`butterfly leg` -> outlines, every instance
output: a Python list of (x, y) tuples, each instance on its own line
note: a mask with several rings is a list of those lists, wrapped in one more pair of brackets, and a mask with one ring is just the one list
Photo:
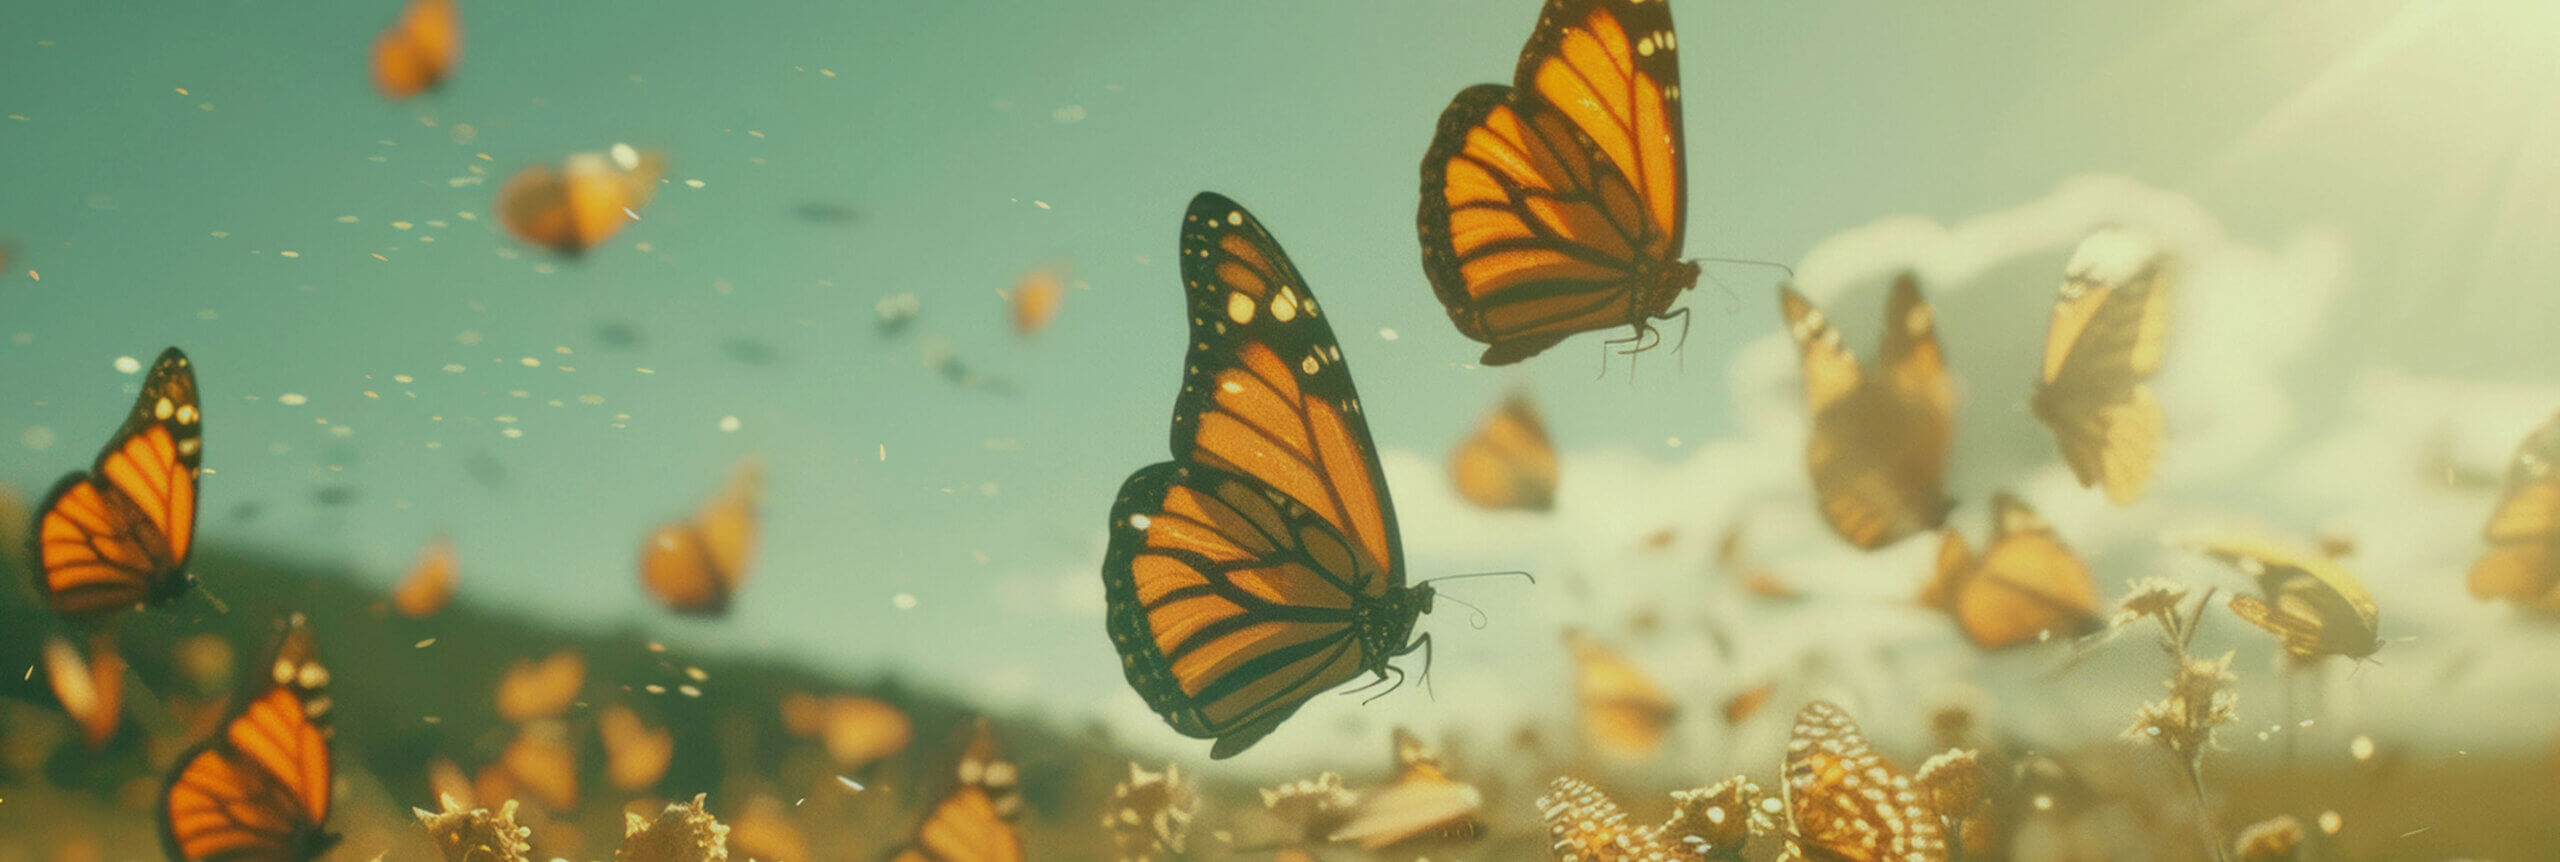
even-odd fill
[(1679, 329), (1680, 334), (1673, 349), (1674, 355), (1678, 358), (1681, 368), (1685, 371), (1685, 344), (1689, 334), (1691, 321), (1688, 307), (1683, 306), (1661, 317), (1662, 320), (1678, 319), (1680, 324)]

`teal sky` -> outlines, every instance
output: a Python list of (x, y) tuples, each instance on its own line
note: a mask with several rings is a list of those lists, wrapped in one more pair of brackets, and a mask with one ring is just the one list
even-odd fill
[[(1519, 370), (1477, 370), (1422, 279), (1412, 224), (1418, 161), (1444, 102), (1466, 84), (1506, 79), (1537, 9), (1532, 0), (1000, 3), (464, 3), (465, 59), (445, 89), (405, 104), (383, 104), (365, 82), (363, 54), (393, 4), (159, 3), (120, 7), (41, 0), (0, 7), (0, 236), (14, 245), (0, 308), (0, 477), (34, 495), (104, 441), (138, 381), (113, 365), (178, 343), (198, 360), (207, 403), (204, 541), (345, 563), (385, 583), (440, 529), (461, 547), (464, 597), (588, 625), (639, 624), (688, 644), (761, 648), (847, 669), (906, 668), (1013, 706), (1124, 699), (1102, 630), (1095, 563), (1112, 494), (1128, 471), (1162, 458), (1183, 336), (1173, 249), (1181, 207), (1204, 188), (1236, 197), (1278, 234), (1331, 312), (1381, 446), (1434, 458), (1510, 385), (1540, 394), (1561, 447), (1673, 461), (1667, 438), (1706, 441), (1735, 431), (1727, 360), (1776, 328), (1770, 276), (1756, 268), (1710, 268), (1681, 365), (1666, 351), (1599, 381), (1599, 337), (1572, 340)], [(1827, 236), (1891, 215), (1952, 221), (2040, 197), (2073, 175), (2115, 174), (2194, 198), (2237, 240), (2276, 244), (2308, 226), (2337, 231), (2355, 262), (2310, 364), (2548, 382), (2560, 161), (2548, 155), (2560, 97), (2560, 12), (2529, 2), (1677, 3), (1690, 153), (1689, 253), (1795, 262)], [(772, 466), (762, 561), (730, 620), (674, 622), (643, 600), (631, 572), (642, 532), (689, 509), (747, 452)], [(668, 153), (671, 180), (633, 226), (578, 262), (519, 248), (489, 218), (495, 186), (517, 167), (623, 141)], [(997, 292), (1031, 268), (1064, 260), (1078, 283), (1055, 327), (1027, 341), (1007, 330)], [(920, 347), (936, 341), (1016, 393), (957, 390), (924, 369)], [(923, 314), (901, 340), (875, 334), (873, 303), (912, 290)], [(844, 225), (796, 218), (804, 204), (840, 205), (859, 215)], [(598, 337), (601, 323), (628, 323), (641, 341), (619, 350)], [(2304, 393), (2316, 417), (2346, 396), (2317, 386)], [(1417, 557), (1417, 576), (1479, 562)], [(737, 340), (771, 348), (763, 365), (733, 356)], [(353, 491), (343, 507), (313, 502), (324, 486)], [(1476, 639), (1548, 637), (1499, 625)]]

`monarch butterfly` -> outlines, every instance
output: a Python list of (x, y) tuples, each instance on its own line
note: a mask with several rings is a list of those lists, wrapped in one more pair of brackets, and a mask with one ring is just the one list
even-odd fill
[(1637, 346), (1679, 293), (1695, 286), (1699, 266), (1675, 259), (1682, 248), (1687, 190), (1676, 39), (1667, 3), (1641, 0), (1548, 0), (1518, 62), (1512, 86), (1481, 84), (1460, 92), (1444, 110), (1421, 168), (1421, 200), (1417, 219), (1425, 272), (1459, 332), (1488, 345), (1480, 362), (1502, 366), (1528, 358), (1577, 333), (1631, 324)]
[(1841, 709), (1824, 701), (1812, 701), (1800, 710), (1788, 741), (1782, 793), (1791, 826), (1781, 860), (1819, 859), (1852, 862), (1942, 862), (1950, 857), (1944, 820), (1914, 781), (1871, 750), (1861, 731)]
[(1021, 839), (1013, 823), (1022, 810), (1018, 770), (1012, 762), (1003, 759), (989, 725), (980, 718), (973, 739), (966, 747), (956, 769), (958, 784), (933, 806), (916, 828), (912, 838), (891, 857), (892, 862), (1018, 862), (1025, 857)]
[(1659, 686), (1635, 664), (1579, 631), (1568, 631), (1565, 638), (1573, 653), (1576, 667), (1576, 686), (1584, 735), (1591, 746), (1611, 756), (1630, 760), (1648, 757), (1656, 752), (1679, 710)]
[[(1350, 819), (1330, 835), (1332, 841), (1358, 842), (1363, 850), (1375, 852), (1395, 847), (1394, 855), (1403, 856), (1425, 844), (1444, 845), (1469, 842), (1480, 836), (1484, 826), (1479, 818), (1483, 805), (1482, 793), (1474, 786), (1449, 778), (1436, 752), (1408, 730), (1398, 726), (1392, 736), (1395, 776), (1387, 785), (1362, 793)], [(1424, 854), (1437, 858), (1443, 853)]]
[(2105, 229), (2085, 239), (2069, 261), (2049, 327), (2042, 372), (2030, 404), (2033, 414), (2054, 432), (2066, 461), (2083, 487), (2102, 484), (2109, 499), (2121, 505), (2139, 498), (2150, 479), (2159, 453), (2164, 423), (2160, 407), (2146, 381), (2157, 369), (2164, 353), (2169, 300), (2176, 266), (2151, 242), (2118, 229)]
[(1941, 526), (1952, 504), (1941, 491), (1952, 441), (1954, 393), (1936, 337), (1932, 310), (1920, 294), (1915, 277), (1907, 273), (1896, 279), (1889, 296), (1877, 376), (1867, 377), (1826, 317), (1794, 289), (1781, 286), (1781, 305), (1787, 328), (1800, 351), (1812, 428), (1807, 443), (1807, 458), (1820, 510), (1835, 532), (1858, 547), (1873, 551), (1917, 532)]
[(2540, 611), (2560, 611), (2560, 471), (2560, 416), (2555, 416), (2521, 442), (2508, 467), (2504, 495), (2482, 530), (2490, 548), (2469, 571), (2469, 592), (2480, 598), (2504, 598)]
[(655, 786), (664, 776), (672, 761), (675, 743), (671, 731), (663, 727), (650, 727), (629, 707), (616, 704), (597, 713), (597, 730), (605, 754), (607, 778), (616, 789), (631, 792), (643, 791)]
[(1525, 394), (1515, 392), (1481, 422), (1475, 432), (1452, 452), (1448, 470), (1459, 495), (1473, 504), (1490, 509), (1553, 510), (1558, 473), (1557, 456), (1537, 409)]
[(2231, 565), (2256, 580), (2262, 596), (2234, 595), (2229, 606), (2236, 615), (2278, 637), (2290, 656), (2306, 662), (2329, 654), (2359, 659), (2369, 657), (2382, 646), (2378, 636), (2378, 607), (2362, 584), (2336, 561), (2271, 538), (2235, 533), (2208, 539), (2199, 545), (2200, 552)]
[(106, 745), (121, 725), (125, 664), (116, 646), (116, 640), (110, 629), (99, 629), (90, 635), (90, 655), (84, 659), (76, 647), (60, 637), (47, 638), (42, 649), (48, 683), (63, 709), (81, 728), (83, 741), (92, 751)]
[(582, 656), (574, 650), (560, 650), (539, 661), (520, 660), (510, 665), (501, 676), (495, 690), (493, 704), (499, 716), (508, 722), (521, 723), (560, 716), (577, 702), (585, 679), (586, 666)]
[(1103, 568), (1110, 633), (1132, 686), (1177, 732), (1214, 740), (1212, 758), (1231, 758), (1271, 732), (1312, 697), (1366, 672), (1387, 680), (1390, 658), (1428, 647), (1428, 635), (1407, 639), (1434, 595), (1429, 585), (1406, 586), (1396, 519), (1347, 364), (1306, 283), (1268, 231), (1239, 205), (1212, 192), (1193, 199), (1182, 227), (1181, 256), (1191, 324), (1185, 381), (1172, 418), (1172, 460), (1139, 469), (1123, 484), (1110, 516), (1111, 541)]
[(794, 822), (789, 804), (766, 793), (752, 793), (729, 822), (730, 851), (736, 857), (748, 859), (805, 860), (813, 858), (809, 842)]
[(448, 603), (454, 591), (458, 570), (458, 555), (450, 540), (438, 535), (424, 547), (408, 573), (391, 594), (391, 606), (404, 616), (415, 619), (434, 615)]
[(385, 98), (395, 101), (404, 100), (436, 86), (446, 79), (459, 61), (462, 46), (459, 15), (456, 0), (409, 0), (396, 20), (378, 35), (372, 49), (370, 66), (374, 85)]
[(664, 156), (618, 143), (605, 152), (581, 152), (570, 155), (557, 167), (538, 163), (519, 170), (500, 189), (496, 206), (501, 221), (514, 236), (526, 243), (571, 256), (602, 243), (623, 228), (651, 198), (667, 165)]
[(38, 591), (55, 612), (76, 621), (96, 622), (136, 606), (164, 604), (182, 595), (196, 582), (187, 569), (197, 515), (202, 429), (197, 383), (190, 360), (173, 346), (156, 359), (125, 422), (98, 455), (90, 470), (64, 475), (37, 510)]
[(2103, 625), (2097, 613), (2098, 591), (2087, 564), (2062, 543), (2051, 527), (2014, 495), (2003, 493), (1994, 496), (1994, 534), (1981, 555), (1974, 555), (1959, 532), (1944, 529), (1934, 575), (1920, 594), (1920, 604), (1948, 612), (1968, 639), (1981, 648), (1995, 650), (2038, 641), (2046, 637), (2074, 637), (2091, 633)]
[(330, 746), (328, 670), (319, 660), (313, 636), (298, 614), (290, 621), (268, 668), (269, 687), (225, 723), (221, 732), (180, 756), (161, 796), (161, 840), (170, 859), (197, 862), (216, 860), (276, 860), (300, 862), (317, 858), (339, 839), (324, 829), (330, 810), (334, 775)]
[(763, 479), (761, 463), (751, 458), (737, 462), (725, 487), (699, 509), (690, 522), (671, 522), (655, 528), (644, 541), (641, 559), (642, 584), (661, 604), (678, 613), (702, 616), (723, 616), (748, 572), (758, 531)]

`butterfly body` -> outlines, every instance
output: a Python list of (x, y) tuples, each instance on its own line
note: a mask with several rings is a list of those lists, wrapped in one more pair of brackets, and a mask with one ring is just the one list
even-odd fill
[(1412, 628), (1433, 601), (1428, 586), (1407, 586), (1393, 509), (1347, 366), (1313, 295), (1272, 236), (1235, 202), (1205, 192), (1192, 201), (1182, 231), (1182, 271), (1189, 299), (1190, 349), (1171, 424), (1173, 459), (1137, 470), (1123, 485), (1110, 514), (1110, 544), (1104, 563), (1108, 629), (1132, 687), (1179, 733), (1213, 740), (1212, 757), (1230, 757), (1266, 735), (1315, 695), (1361, 675), (1400, 674), (1388, 660), (1426, 646)]
[(39, 507), (35, 526), (37, 590), (54, 612), (76, 621), (96, 622), (135, 607), (165, 604), (186, 593), (195, 581), (185, 568), (192, 551), (202, 454), (202, 415), (192, 363), (174, 346), (156, 359), (127, 418), (88, 470), (63, 476)]
[(1440, 302), (1461, 333), (1488, 345), (1480, 361), (1489, 366), (1519, 362), (1575, 334), (1627, 325), (1640, 340), (1700, 275), (1695, 263), (1678, 259), (1685, 229), (1685, 162), (1676, 39), (1667, 3), (1638, 0), (1549, 0), (1519, 57), (1512, 85), (1480, 84), (1459, 92), (1444, 111), (1422, 165), (1421, 202), (1417, 218), (1425, 269)]
[(1870, 374), (1844, 345), (1829, 319), (1793, 288), (1781, 287), (1781, 309), (1789, 334), (1799, 348), (1811, 425), (1805, 453), (1819, 509), (1836, 533), (1860, 548), (1872, 550), (1942, 524), (1953, 503), (1942, 491), (1953, 439), (1954, 389), (1935, 335), (1933, 310), (1920, 296), (1915, 279), (1907, 274), (1897, 279), (1890, 293), (1880, 361)]

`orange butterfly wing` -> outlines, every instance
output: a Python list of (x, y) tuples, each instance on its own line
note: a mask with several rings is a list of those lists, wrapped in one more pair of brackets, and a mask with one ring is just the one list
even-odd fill
[(1818, 859), (1857, 862), (1941, 862), (1949, 857), (1944, 822), (1907, 775), (1895, 770), (1870, 748), (1862, 733), (1843, 711), (1827, 702), (1815, 701), (1801, 709), (1788, 744), (1782, 789), (1792, 829), (1782, 859)]
[(1453, 483), (1462, 497), (1483, 508), (1546, 511), (1553, 509), (1558, 471), (1557, 456), (1534, 404), (1524, 395), (1514, 394), (1453, 452), (1449, 468)]
[(410, 0), (396, 20), (377, 36), (371, 56), (371, 72), (376, 88), (384, 97), (398, 102), (437, 86), (450, 75), (459, 60), (462, 45), (459, 16), (455, 0)]
[(1961, 537), (1947, 530), (1940, 554), (1938, 575), (1923, 596), (1923, 603), (1949, 612), (1969, 640), (1982, 648), (1995, 650), (2040, 641), (2048, 635), (2073, 638), (2099, 629), (2097, 588), (2087, 564), (2061, 542), (2050, 526), (2018, 499), (2005, 493), (1995, 496), (1995, 535), (1979, 558), (1966, 554)]
[(128, 419), (101, 452), (90, 471), (67, 474), (54, 488), (36, 515), (38, 591), (58, 614), (80, 620), (98, 620), (138, 605), (165, 603), (184, 593), (192, 582), (186, 571), (197, 515), (201, 446), (201, 411), (192, 365), (183, 353), (172, 346), (153, 364)]
[(664, 606), (679, 613), (701, 616), (723, 616), (749, 570), (759, 526), (763, 476), (761, 463), (751, 459), (739, 462), (722, 492), (704, 504), (691, 521), (662, 524), (645, 538), (641, 554), (642, 585)]
[(1217, 740), (1211, 756), (1225, 758), (1253, 744), (1315, 695), (1365, 672), (1387, 674), (1387, 659), (1411, 648), (1406, 639), (1417, 616), (1428, 608), (1429, 590), (1406, 587), (1392, 507), (1347, 366), (1311, 292), (1271, 235), (1237, 204), (1211, 192), (1193, 200), (1182, 231), (1183, 276), (1190, 296), (1191, 346), (1172, 424), (1173, 460), (1140, 469), (1124, 483), (1110, 518), (1111, 541), (1103, 572), (1109, 606), (1108, 627), (1131, 685), (1180, 733)]
[(910, 842), (895, 853), (893, 862), (1021, 862), (1025, 853), (1014, 822), (1023, 808), (1017, 767), (999, 754), (992, 732), (981, 719), (974, 738), (963, 754), (957, 769), (958, 785), (935, 804), (918, 826)]
[(2490, 547), (2470, 571), (2468, 583), (2472, 595), (2482, 598), (2505, 598), (2542, 611), (2560, 610), (2560, 415), (2535, 430), (2519, 446), (2508, 467), (2503, 496), (2484, 527), (2483, 534)]
[(2147, 382), (2163, 359), (2174, 266), (2164, 256), (2119, 231), (2103, 231), (2083, 243), (2070, 265), (2051, 318), (2042, 375), (2030, 405), (2035, 416), (2053, 431), (2067, 463), (2083, 486), (2103, 485), (2110, 499), (2120, 504), (2138, 499), (2146, 488), (2157, 460), (2165, 425), (2161, 410)]
[(1649, 757), (1656, 752), (1679, 710), (1664, 691), (1634, 663), (1580, 632), (1568, 632), (1567, 639), (1577, 664), (1576, 685), (1585, 738), (1593, 747), (1613, 757), (1632, 760)]
[(329, 673), (319, 661), (308, 630), (295, 620), (270, 666), (271, 687), (227, 722), (220, 734), (182, 755), (163, 792), (160, 823), (164, 847), (171, 859), (199, 862), (245, 860), (300, 862), (316, 858), (338, 839), (323, 829), (331, 806), (333, 764), (326, 718), (330, 703), (325, 690)]
[(1640, 333), (1698, 278), (1696, 265), (1675, 260), (1684, 239), (1686, 181), (1676, 40), (1667, 3), (1638, 0), (1549, 0), (1520, 58), (1512, 86), (1478, 85), (1461, 92), (1444, 111), (1424, 162), (1418, 224), (1426, 272), (1445, 309), (1462, 334), (1489, 345), (1481, 360), (1486, 365), (1517, 363), (1576, 333), (1632, 324)]
[(500, 188), (496, 210), (501, 221), (519, 241), (573, 256), (606, 241), (637, 217), (636, 212), (649, 202), (666, 167), (664, 156), (618, 144), (606, 152), (581, 152), (570, 155), (558, 166), (535, 164), (521, 169)]
[(1875, 377), (1865, 374), (1827, 317), (1793, 288), (1781, 287), (1781, 308), (1788, 331), (1799, 348), (1812, 427), (1807, 441), (1807, 461), (1819, 508), (1834, 531), (1858, 547), (1872, 550), (1942, 524), (1950, 505), (1942, 489), (1952, 443), (1954, 391), (1935, 335), (1933, 311), (1919, 294), (1916, 280), (1907, 274), (1896, 280), (1888, 299), (1881, 367)]

